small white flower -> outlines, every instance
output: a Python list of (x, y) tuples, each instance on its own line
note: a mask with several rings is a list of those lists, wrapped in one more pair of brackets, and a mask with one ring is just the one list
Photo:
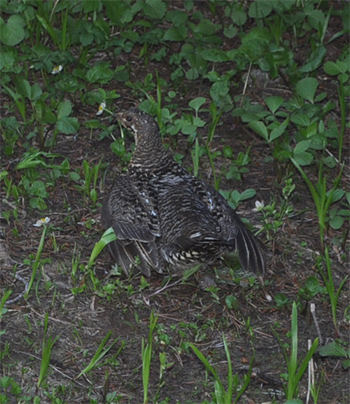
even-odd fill
[(37, 221), (33, 226), (38, 227), (40, 227), (49, 223), (50, 222), (50, 218), (48, 217), (44, 217), (46, 218), (42, 218), (38, 220)]
[(63, 67), (62, 65), (57, 65), (59, 66), (55, 66), (51, 72), (51, 74), (55, 75), (56, 74), (60, 73), (62, 71)]
[(105, 109), (106, 108), (106, 104), (107, 103), (103, 102), (99, 105), (98, 112), (97, 111), (96, 115), (101, 115)]
[(258, 212), (262, 210), (263, 210), (263, 209), (265, 205), (264, 206), (264, 201), (256, 201), (255, 204), (255, 208), (252, 209), (253, 212)]

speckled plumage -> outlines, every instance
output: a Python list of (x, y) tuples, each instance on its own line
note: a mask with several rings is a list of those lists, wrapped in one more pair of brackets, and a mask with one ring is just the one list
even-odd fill
[(135, 266), (146, 276), (150, 276), (152, 268), (161, 273), (164, 268), (177, 272), (200, 263), (210, 263), (220, 258), (225, 252), (237, 250), (242, 265), (245, 269), (262, 274), (265, 272), (265, 260), (260, 248), (252, 235), (223, 197), (214, 189), (190, 174), (174, 161), (171, 155), (163, 147), (158, 127), (152, 117), (136, 108), (117, 115), (122, 125), (131, 131), (135, 137), (135, 150), (127, 171), (117, 178), (104, 204), (102, 212), (102, 221), (105, 228), (113, 227), (117, 237), (116, 241), (110, 243), (111, 252), (116, 262), (128, 274), (130, 268)]

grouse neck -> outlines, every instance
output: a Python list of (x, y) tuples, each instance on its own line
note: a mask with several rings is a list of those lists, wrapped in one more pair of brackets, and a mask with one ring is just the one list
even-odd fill
[(132, 166), (137, 167), (141, 166), (146, 167), (155, 168), (163, 163), (164, 161), (169, 159), (169, 154), (165, 150), (163, 146), (161, 137), (157, 128), (142, 134), (135, 134), (135, 149), (130, 164)]

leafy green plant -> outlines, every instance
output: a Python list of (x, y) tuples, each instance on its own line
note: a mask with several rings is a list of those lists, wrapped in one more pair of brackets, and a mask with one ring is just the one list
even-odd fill
[(342, 366), (344, 370), (348, 370), (350, 367), (350, 347), (344, 342), (340, 340), (336, 340), (329, 343), (328, 344), (318, 348), (318, 353), (323, 357), (335, 357), (340, 358), (344, 361), (342, 361)]
[(320, 233), (320, 237), (321, 247), (324, 251), (324, 235), (326, 228), (327, 215), (331, 204), (339, 200), (344, 195), (344, 191), (337, 189), (341, 179), (343, 170), (343, 165), (341, 168), (337, 177), (334, 182), (333, 186), (330, 191), (327, 192), (327, 179), (322, 170), (322, 165), (320, 165), (318, 179), (316, 186), (312, 183), (305, 172), (299, 164), (293, 157), (291, 160), (300, 173), (302, 177), (306, 183), (310, 192), (315, 205), (318, 218)]
[(84, 196), (90, 198), (93, 204), (92, 206), (95, 207), (97, 200), (97, 191), (96, 189), (98, 177), (102, 162), (102, 158), (97, 165), (95, 165), (91, 167), (88, 161), (84, 160), (83, 162), (84, 184), (83, 188), (84, 194)]
[(47, 313), (45, 314), (44, 325), (44, 332), (42, 348), (42, 358), (40, 371), (38, 380), (37, 384), (38, 388), (40, 388), (42, 384), (47, 377), (48, 370), (50, 362), (52, 350), (53, 347), (59, 338), (59, 336), (55, 337), (57, 338), (52, 339), (51, 335), (47, 337), (48, 326), (48, 322), (49, 314)]
[(17, 402), (22, 402), (29, 401), (33, 398), (29, 396), (24, 394), (20, 385), (15, 381), (13, 377), (6, 376), (2, 376), (0, 379), (0, 401), (5, 404), (10, 403), (13, 398), (16, 398)]
[[(97, 366), (100, 365), (101, 360), (104, 358), (114, 345), (118, 342), (118, 338), (113, 341), (109, 346), (105, 348), (105, 347), (111, 336), (112, 332), (110, 331), (109, 330), (105, 337), (101, 342), (93, 357), (88, 365), (81, 371), (77, 377), (78, 378), (87, 373)], [(117, 357), (123, 348), (123, 343), (117, 353), (116, 355)]]
[(244, 380), (241, 386), (238, 375), (234, 375), (232, 369), (231, 357), (227, 343), (225, 338), (223, 335), (223, 341), (227, 362), (228, 369), (227, 382), (228, 387), (226, 392), (225, 388), (216, 371), (209, 362), (207, 358), (203, 354), (194, 344), (188, 342), (188, 344), (201, 362), (202, 362), (208, 372), (214, 377), (215, 381), (215, 395), (216, 403), (221, 404), (226, 404), (237, 403), (247, 388), (250, 382), (251, 378), (251, 373), (254, 360), (254, 356), (251, 361), (248, 372), (244, 377)]
[(261, 212), (262, 215), (261, 220), (263, 224), (263, 229), (266, 233), (269, 240), (273, 240), (275, 238), (278, 231), (283, 224), (286, 219), (290, 217), (294, 214), (294, 210), (293, 205), (291, 201), (295, 188), (292, 178), (290, 178), (285, 180), (285, 185), (282, 190), (282, 194), (281, 203), (277, 206), (277, 200), (267, 205), (264, 204), (264, 202), (256, 201), (253, 211), (257, 212)]

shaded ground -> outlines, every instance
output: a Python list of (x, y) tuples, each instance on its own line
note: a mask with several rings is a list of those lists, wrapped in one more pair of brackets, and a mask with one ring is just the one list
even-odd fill
[[(215, 277), (216, 287), (210, 291), (200, 290), (195, 276), (183, 282), (156, 274), (145, 281), (136, 273), (129, 279), (111, 272), (112, 263), (107, 251), (100, 256), (96, 265), (96, 275), (101, 285), (94, 286), (89, 276), (78, 267), (76, 274), (72, 274), (75, 260), (84, 267), (102, 231), (100, 224), (100, 204), (121, 167), (120, 162), (109, 148), (110, 139), (100, 140), (83, 128), (77, 137), (61, 137), (53, 151), (70, 160), (72, 169), (81, 169), (83, 159), (94, 165), (102, 158), (104, 164), (98, 188), (98, 204), (96, 208), (65, 177), (51, 192), (49, 214), (53, 228), (45, 243), (43, 258), (49, 259), (40, 269), (30, 297), (25, 301), (21, 299), (8, 306), (8, 313), (3, 317), (1, 326), (6, 332), (1, 338), (1, 351), (10, 350), (3, 358), (2, 373), (14, 377), (28, 395), (40, 394), (42, 403), (54, 402), (54, 396), (61, 399), (56, 402), (76, 403), (105, 402), (108, 393), (115, 392), (121, 403), (143, 403), (141, 338), (147, 339), (151, 310), (158, 316), (158, 326), (154, 336), (150, 386), (151, 400), (158, 395), (158, 402), (195, 403), (210, 402), (214, 389), (213, 379), (205, 371), (204, 367), (188, 346), (188, 342), (195, 343), (218, 371), (219, 375), (226, 381), (227, 365), (222, 339), (224, 334), (230, 347), (233, 370), (242, 379), (255, 352), (252, 379), (240, 403), (285, 402), (280, 375), (287, 372), (282, 348), (273, 331), (277, 332), (283, 343), (289, 342), (291, 305), (278, 309), (266, 299), (266, 292), (273, 297), (280, 293), (299, 304), (299, 345), (301, 358), (305, 355), (308, 340), (321, 336), (324, 343), (336, 337), (327, 295), (318, 294), (313, 298), (320, 329), (320, 336), (310, 314), (309, 303), (300, 292), (307, 278), (316, 275), (315, 258), (320, 250), (317, 218), (312, 200), (302, 180), (294, 176), (297, 187), (292, 201), (296, 212), (303, 212), (286, 220), (271, 243), (266, 244), (268, 260), (267, 291), (262, 290), (257, 281), (236, 270), (226, 268), (208, 269), (205, 274)], [(241, 183), (230, 181), (221, 184), (222, 189), (256, 189), (258, 200), (280, 202), (281, 188), (276, 181), (276, 167), (267, 160), (271, 152), (260, 138), (228, 114), (223, 116), (213, 145), (219, 149), (228, 144), (237, 152), (247, 150), (251, 146), (249, 170)], [(42, 230), (32, 227), (37, 218), (24, 203), (18, 220), (7, 227), (2, 220), (3, 271), (0, 279), (2, 292), (11, 287), (13, 298), (23, 291), (23, 283), (11, 277), (15, 263), (19, 275), (28, 281), (32, 269), (22, 261), (36, 253)], [(349, 403), (349, 373), (343, 370), (339, 358), (323, 358), (315, 355), (316, 379), (322, 383), (319, 403)], [(34, 392), (40, 370), (45, 313), (49, 313), (49, 334), (58, 339), (53, 348), (48, 380), (50, 397)], [(282, 81), (257, 81), (248, 88), (248, 95), (259, 103), (267, 95), (284, 94), (289, 91)], [(76, 378), (90, 361), (109, 330), (117, 343), (91, 372)], [(339, 329), (344, 340), (349, 333), (348, 313), (349, 288), (345, 285), (338, 304)], [(331, 250), (335, 284), (339, 285), (349, 271), (340, 258), (341, 251)], [(111, 83), (122, 96), (116, 102), (116, 109), (122, 109), (139, 100), (119, 83)], [(193, 83), (184, 98), (177, 100), (180, 108), (185, 108), (193, 97), (208, 95), (206, 84), (199, 86)], [(259, 227), (259, 214), (253, 213), (254, 200), (240, 205), (239, 213)], [(184, 165), (191, 168), (191, 154), (186, 142), (180, 136), (174, 151), (185, 154)], [(159, 353), (165, 353), (168, 366), (161, 384), (159, 378)], [(76, 116), (83, 121), (94, 116), (95, 110), (82, 109), (76, 104)], [(213, 180), (204, 157), (199, 174), (209, 182)], [(335, 40), (328, 50), (332, 58), (336, 58), (343, 46)], [(324, 81), (324, 91), (336, 99), (336, 89), (330, 81)], [(146, 72), (142, 63), (135, 71), (134, 80), (143, 81)], [(146, 70), (153, 71), (157, 68), (161, 75), (167, 76), (166, 66), (151, 65)], [(237, 300), (235, 308), (228, 309), (225, 298), (234, 296)], [(300, 397), (306, 397), (307, 380), (304, 376), (300, 388)], [(137, 65), (139, 53), (136, 49), (129, 57)], [(349, 138), (344, 143), (344, 155), (349, 156)], [(1, 190), (3, 209), (10, 203)], [(350, 179), (347, 166), (344, 172), (344, 183)], [(218, 167), (225, 162), (219, 159), (215, 163)], [(165, 139), (165, 143), (173, 143), (172, 139)], [(329, 238), (338, 235), (330, 231)], [(19, 233), (12, 232), (15, 224)], [(129, 147), (133, 139), (126, 139)], [(201, 119), (208, 120), (204, 113)]]

